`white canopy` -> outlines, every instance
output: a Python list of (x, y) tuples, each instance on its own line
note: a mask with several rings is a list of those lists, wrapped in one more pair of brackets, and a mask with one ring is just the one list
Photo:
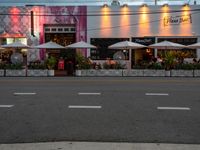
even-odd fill
[(187, 47), (197, 49), (195, 48), (200, 48), (200, 42), (193, 44), (187, 46)]
[(157, 43), (149, 45), (148, 47), (153, 48), (166, 50), (166, 49), (170, 50), (175, 49), (179, 49), (186, 48), (186, 46), (181, 44), (176, 43), (168, 41), (164, 40), (166, 41), (164, 41)]
[(31, 48), (29, 46), (20, 42), (16, 42), (9, 44), (0, 46), (3, 48), (13, 48), (20, 49), (24, 49)]
[(119, 42), (109, 46), (108, 48), (111, 49), (132, 49), (143, 48), (147, 46), (140, 44), (128, 41), (121, 41), (123, 42)]
[(54, 42), (50, 41), (51, 42), (44, 43), (33, 47), (33, 48), (40, 49), (61, 49), (66, 48)]
[(67, 46), (66, 47), (66, 48), (77, 49), (75, 48), (79, 49), (90, 48), (96, 48), (96, 46), (90, 44), (83, 41), (79, 41), (81, 42), (74, 43)]

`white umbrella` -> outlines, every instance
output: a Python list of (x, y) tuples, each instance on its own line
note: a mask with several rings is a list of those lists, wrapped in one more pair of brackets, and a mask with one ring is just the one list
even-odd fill
[(141, 44), (129, 41), (121, 41), (123, 42), (118, 42), (114, 44), (109, 46), (108, 48), (111, 49), (118, 49), (125, 50), (129, 50), (129, 59), (130, 57), (129, 61), (128, 68), (131, 69), (131, 60), (132, 62), (131, 57), (131, 49), (137, 49), (146, 47), (146, 46)]
[(65, 48), (65, 47), (54, 42), (50, 41), (50, 42), (45, 43), (32, 47), (35, 48), (39, 48), (44, 49), (42, 48), (47, 49), (61, 49)]
[(186, 46), (181, 44), (176, 43), (168, 41), (164, 40), (166, 41), (164, 41), (157, 43), (149, 45), (148, 47), (153, 48), (166, 50), (179, 49), (186, 48)]
[[(1, 46), (4, 48), (10, 48), (19, 49), (17, 50), (22, 49), (27, 49), (31, 47), (18, 41), (10, 44), (4, 45)], [(23, 62), (22, 58), (23, 60), (22, 54), (18, 53), (13, 53), (11, 56), (11, 62), (14, 63), (19, 62)], [(27, 74), (27, 62), (26, 64), (26, 76)]]
[(147, 46), (140, 44), (129, 41), (121, 41), (123, 42), (119, 42), (109, 46), (108, 48), (111, 49), (132, 49), (143, 48)]
[(77, 49), (91, 48), (96, 48), (96, 46), (90, 44), (83, 41), (79, 41), (81, 42), (78, 42), (71, 44), (67, 46), (66, 47), (66, 48)]
[(66, 48), (64, 47), (63, 46), (51, 41), (46, 43), (44, 43), (33, 47), (31, 48), (42, 49), (62, 49)]
[(187, 46), (187, 47), (197, 49), (195, 48), (200, 48), (200, 42), (193, 44)]
[(24, 49), (31, 48), (29, 46), (20, 42), (15, 42), (13, 43), (12, 43), (5, 45), (0, 46), (3, 48), (11, 48), (20, 49)]

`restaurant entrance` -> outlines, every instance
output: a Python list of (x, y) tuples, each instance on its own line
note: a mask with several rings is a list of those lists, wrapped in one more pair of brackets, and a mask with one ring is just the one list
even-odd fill
[[(69, 49), (50, 49), (46, 51), (46, 52), (49, 58), (51, 56), (55, 57), (57, 62), (55, 68), (54, 67), (55, 72), (55, 76), (70, 76), (74, 75), (75, 69), (75, 50)], [(45, 29), (45, 42), (53, 41), (63, 46), (66, 46), (75, 42), (76, 40), (75, 27), (71, 26), (46, 26)]]

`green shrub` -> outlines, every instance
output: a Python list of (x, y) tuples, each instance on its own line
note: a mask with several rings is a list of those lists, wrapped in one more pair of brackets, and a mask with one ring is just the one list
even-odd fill
[(165, 53), (164, 64), (166, 70), (169, 70), (174, 68), (175, 62), (175, 56), (173, 52), (170, 51)]
[(133, 69), (146, 69), (148, 67), (139, 65), (135, 65), (134, 64)]
[(76, 56), (76, 65), (77, 69), (91, 69), (92, 67), (92, 63), (89, 58), (85, 58), (81, 53), (77, 53)]
[(47, 69), (47, 66), (44, 64), (31, 64), (27, 67), (30, 69)]
[(52, 56), (48, 57), (50, 58), (47, 58), (46, 62), (48, 69), (54, 69), (57, 62), (56, 58)]
[(19, 64), (6, 64), (5, 67), (7, 69), (24, 69), (22, 63), (17, 63)]
[(175, 69), (180, 69), (187, 70), (191, 70), (195, 69), (195, 65), (193, 64), (187, 63), (189, 64), (177, 64), (175, 67)]
[(153, 63), (147, 67), (149, 68), (147, 69), (154, 69), (159, 70), (160, 69), (164, 69), (164, 66), (160, 63), (155, 63), (157, 62)]
[(5, 64), (4, 63), (0, 63), (0, 69), (5, 69)]
[(198, 64), (194, 64), (194, 69), (200, 69), (200, 63), (196, 63)]

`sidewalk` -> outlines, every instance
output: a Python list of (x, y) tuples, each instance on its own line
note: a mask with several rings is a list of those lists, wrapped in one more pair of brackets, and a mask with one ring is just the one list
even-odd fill
[(35, 143), (15, 144), (0, 144), (0, 150), (200, 150), (200, 145), (188, 144), (170, 144), (142, 143), (111, 143), (91, 142), (47, 142), (45, 143)]

